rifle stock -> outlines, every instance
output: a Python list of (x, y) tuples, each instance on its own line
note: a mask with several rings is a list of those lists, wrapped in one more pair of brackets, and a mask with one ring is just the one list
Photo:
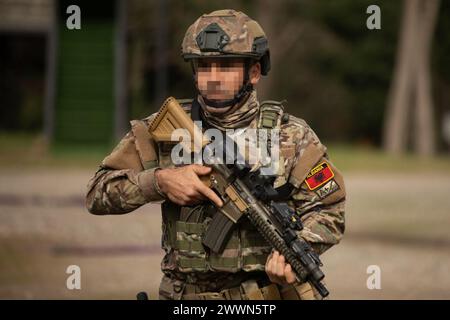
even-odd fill
[[(189, 116), (183, 109), (174, 97), (169, 97), (164, 102), (156, 116), (152, 121), (149, 127), (149, 133), (156, 142), (180, 142), (172, 140), (172, 133), (177, 129), (185, 129), (189, 135), (191, 144), (189, 146), (191, 151), (200, 150), (210, 142), (203, 138), (202, 132), (195, 124)], [(188, 145), (184, 146), (188, 148)]]

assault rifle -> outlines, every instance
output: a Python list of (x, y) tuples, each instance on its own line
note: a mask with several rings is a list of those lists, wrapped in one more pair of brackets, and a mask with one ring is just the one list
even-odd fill
[[(329, 292), (322, 282), (324, 275), (320, 268), (322, 264), (317, 253), (313, 249), (308, 242), (297, 234), (304, 228), (299, 215), (285, 202), (275, 201), (280, 198), (277, 190), (273, 186), (274, 177), (262, 175), (259, 170), (252, 171), (249, 165), (235, 162), (231, 164), (225, 164), (223, 155), (215, 155), (213, 161), (208, 161), (213, 169), (206, 184), (216, 192), (222, 200), (224, 204), (214, 215), (204, 235), (202, 243), (211, 250), (218, 253), (222, 252), (234, 226), (242, 216), (246, 216), (268, 243), (285, 257), (286, 261), (291, 265), (296, 275), (297, 280), (302, 282), (307, 281), (317, 290), (322, 297), (328, 296)], [(166, 141), (173, 130), (183, 128), (192, 134), (201, 134), (200, 130), (182, 108), (175, 99), (171, 97), (165, 101), (160, 111), (150, 126), (149, 132), (157, 142)], [(225, 154), (237, 154), (235, 146), (226, 144), (223, 149)], [(201, 139), (197, 146), (205, 147), (208, 143)], [(241, 159), (237, 155), (236, 159)]]

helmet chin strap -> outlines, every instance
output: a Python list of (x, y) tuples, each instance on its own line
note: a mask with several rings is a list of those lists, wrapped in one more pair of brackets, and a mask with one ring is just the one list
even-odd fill
[(215, 100), (211, 100), (202, 95), (198, 89), (197, 89), (199, 93), (202, 97), (205, 103), (209, 106), (215, 108), (222, 108), (236, 105), (238, 103), (250, 92), (253, 90), (253, 85), (248, 81), (244, 84), (243, 84), (237, 94), (231, 99), (217, 101)]
[(198, 94), (200, 94), (207, 105), (214, 108), (223, 108), (233, 106), (240, 102), (247, 94), (253, 90), (253, 86), (250, 81), (249, 76), (249, 68), (246, 62), (245, 71), (245, 77), (243, 85), (241, 86), (239, 90), (234, 97), (235, 98), (224, 100), (212, 100), (207, 98), (202, 94), (198, 88), (198, 85), (195, 76), (195, 72), (193, 75), (195, 86), (197, 90)]

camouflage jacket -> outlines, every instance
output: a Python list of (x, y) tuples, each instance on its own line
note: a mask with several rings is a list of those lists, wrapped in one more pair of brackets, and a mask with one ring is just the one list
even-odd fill
[[(199, 234), (192, 230), (203, 226), (188, 222), (177, 221), (187, 207), (182, 207), (173, 221), (169, 221), (170, 214), (164, 214), (165, 207), (169, 207), (173, 204), (166, 200), (159, 190), (154, 173), (157, 169), (172, 166), (169, 157), (170, 153), (167, 146), (158, 146), (158, 165), (150, 169), (146, 161), (142, 144), (139, 137), (143, 135), (155, 115), (139, 121), (131, 121), (132, 130), (128, 132), (111, 154), (103, 160), (98, 170), (89, 182), (87, 189), (86, 206), (92, 214), (121, 214), (130, 212), (149, 202), (163, 201), (163, 249), (167, 252), (161, 264), (163, 272), (168, 273), (217, 272), (264, 271), (264, 265), (271, 248), (261, 239), (252, 240), (257, 236), (254, 229), (243, 222), (242, 230), (236, 236), (237, 246), (230, 245), (221, 256), (206, 253), (199, 241)], [(328, 158), (325, 147), (321, 143), (317, 136), (304, 120), (289, 115), (288, 120), (283, 123), (279, 122), (280, 134), (279, 148), (281, 165), (275, 183), (276, 187), (289, 182), (295, 187), (287, 203), (302, 216), (304, 227), (300, 234), (320, 254), (340, 241), (344, 232), (344, 217), (345, 189), (342, 176)], [(170, 239), (168, 228), (176, 224), (175, 239)], [(208, 268), (193, 262), (195, 259), (208, 260)], [(238, 263), (227, 266), (227, 262), (237, 255), (241, 258)], [(256, 128), (261, 118), (257, 117), (249, 126)], [(250, 237), (247, 245), (241, 240), (246, 237)], [(187, 110), (191, 107), (187, 104), (182, 106)], [(245, 262), (246, 255), (252, 258)], [(183, 265), (183, 260), (191, 263)]]

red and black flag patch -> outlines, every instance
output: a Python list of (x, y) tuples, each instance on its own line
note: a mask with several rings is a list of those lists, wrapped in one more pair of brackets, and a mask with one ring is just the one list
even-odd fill
[(314, 190), (323, 185), (334, 177), (334, 173), (327, 162), (322, 162), (311, 170), (306, 177), (305, 182), (310, 190)]

